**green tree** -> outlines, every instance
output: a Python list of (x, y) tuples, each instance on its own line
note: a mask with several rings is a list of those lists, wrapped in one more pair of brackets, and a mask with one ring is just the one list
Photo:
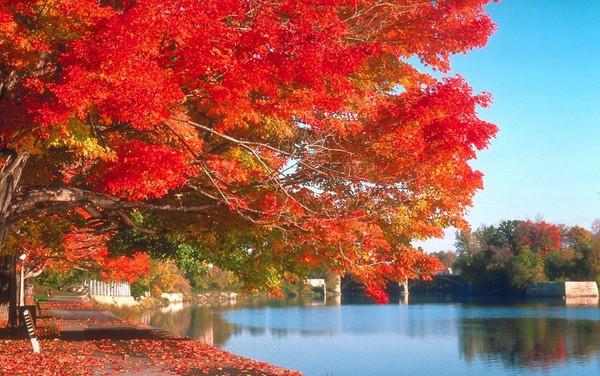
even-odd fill
[(539, 283), (547, 280), (544, 270), (544, 261), (541, 254), (537, 253), (526, 247), (519, 248), (519, 254), (512, 258), (508, 266), (508, 273), (510, 277), (510, 282), (512, 287), (519, 290), (523, 290), (531, 283)]

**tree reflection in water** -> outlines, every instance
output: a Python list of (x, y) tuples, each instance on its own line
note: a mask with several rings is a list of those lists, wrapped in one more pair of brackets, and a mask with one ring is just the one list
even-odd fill
[(186, 306), (181, 309), (167, 314), (160, 311), (153, 311), (145, 313), (143, 321), (153, 326), (164, 328), (177, 335), (193, 338), (205, 343), (216, 346), (221, 346), (225, 344), (232, 334), (236, 334), (240, 329), (222, 319), (220, 311), (206, 307), (190, 306)]
[(536, 317), (534, 318), (466, 318), (461, 320), (459, 340), (459, 344), (461, 355), (468, 363), (473, 362), (477, 357), (481, 361), (488, 363), (495, 363), (500, 362), (507, 368), (549, 369), (569, 361), (589, 361), (600, 348), (600, 322), (589, 320), (576, 320), (560, 318), (552, 318)]
[[(282, 364), (290, 360), (287, 356), (277, 357), (290, 351), (316, 356), (308, 350), (322, 345), (321, 351), (338, 350), (330, 355), (335, 359), (331, 363), (349, 361), (343, 354), (345, 350), (362, 352), (370, 350), (372, 346), (378, 348), (376, 357), (381, 364), (396, 364), (398, 357), (405, 355), (419, 360), (419, 354), (412, 353), (415, 342), (427, 343), (428, 349), (439, 354), (441, 363), (462, 367), (462, 371), (487, 369), (491, 375), (537, 370), (544, 372), (556, 369), (559, 375), (570, 375), (572, 370), (587, 371), (600, 359), (600, 313), (597, 300), (590, 302), (578, 300), (572, 303), (586, 307), (565, 307), (565, 302), (535, 302), (511, 304), (417, 303), (412, 296), (408, 301), (380, 307), (366, 304), (352, 304), (340, 306), (340, 300), (330, 299), (317, 305), (329, 307), (315, 307), (315, 301), (248, 302), (234, 307), (209, 307), (187, 306), (174, 311), (152, 312), (142, 319), (148, 324), (166, 329), (176, 334), (190, 337), (215, 346), (230, 346), (235, 337), (236, 349), (249, 356), (270, 356)], [(405, 358), (407, 367), (412, 364), (411, 358)], [(285, 337), (290, 337), (289, 341), (277, 341)], [(259, 346), (260, 350), (256, 353), (254, 346)], [(296, 367), (303, 365), (299, 359)]]
[[(231, 336), (240, 334), (244, 330), (252, 336), (261, 336), (267, 334), (267, 329), (259, 326), (245, 326), (244, 329), (240, 326), (229, 323), (223, 319), (224, 311), (233, 310), (240, 307), (230, 306), (222, 306), (218, 307), (187, 305), (172, 305), (155, 311), (148, 311), (142, 314), (141, 321), (149, 325), (166, 329), (177, 335), (189, 337), (214, 346), (224, 346)], [(245, 301), (243, 306), (247, 308), (251, 307), (262, 308), (266, 306), (277, 307), (300, 306), (310, 307), (319, 306), (341, 306), (341, 296), (333, 296), (322, 299), (305, 299), (297, 298), (285, 300), (267, 300), (261, 299)], [(275, 337), (284, 337), (288, 335), (288, 329), (270, 328), (268, 332)]]

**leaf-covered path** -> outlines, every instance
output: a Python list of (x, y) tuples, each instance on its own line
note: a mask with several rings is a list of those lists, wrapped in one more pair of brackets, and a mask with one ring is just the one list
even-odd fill
[(10, 338), (0, 330), (0, 374), (70, 375), (175, 375), (301, 375), (297, 372), (276, 367), (266, 363), (244, 358), (203, 343), (187, 338), (173, 336), (159, 329), (126, 322), (105, 311), (93, 310), (89, 303), (81, 301), (46, 302), (42, 306), (42, 315), (38, 320), (37, 330), (42, 350), (42, 354), (33, 354), (29, 340), (23, 337), (18, 339)]

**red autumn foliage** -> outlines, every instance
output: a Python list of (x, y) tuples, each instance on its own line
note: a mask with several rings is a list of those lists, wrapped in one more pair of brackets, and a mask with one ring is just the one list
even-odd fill
[(150, 271), (150, 263), (149, 256), (143, 252), (136, 252), (129, 256), (112, 257), (106, 244), (109, 236), (108, 234), (99, 235), (73, 228), (71, 233), (65, 234), (64, 239), (64, 254), (62, 258), (50, 261), (49, 267), (60, 270), (67, 270), (75, 266), (83, 267), (93, 271), (98, 271), (101, 277), (106, 280), (127, 281), (133, 283), (141, 276), (147, 275)]
[(389, 303), (389, 297), (387, 293), (383, 287), (377, 284), (366, 284), (365, 287), (365, 294), (366, 294), (372, 298), (377, 304), (385, 304)]
[(109, 193), (130, 200), (144, 200), (150, 198), (159, 198), (166, 195), (170, 191), (183, 185), (188, 177), (192, 174), (193, 168), (189, 165), (184, 152), (171, 149), (165, 146), (148, 144), (138, 141), (132, 141), (118, 145), (116, 161), (107, 162), (99, 176), (93, 178), (101, 180), (95, 188), (100, 191)]
[(61, 252), (50, 248), (38, 246), (30, 246), (23, 249), (33, 261), (28, 261), (30, 269), (35, 262), (36, 267), (48, 267), (52, 269), (65, 271), (74, 267), (78, 267), (97, 272), (103, 279), (108, 280), (135, 282), (140, 276), (144, 276), (150, 272), (150, 260), (147, 254), (139, 251), (127, 256), (112, 257), (106, 244), (109, 238), (108, 234), (99, 235), (87, 230), (78, 229), (74, 227), (71, 232), (64, 235), (64, 244)]
[(530, 220), (525, 221), (520, 221), (514, 231), (515, 233), (515, 243), (520, 247), (527, 247), (544, 255), (550, 251), (560, 249), (561, 245), (561, 231), (560, 226), (543, 221), (534, 222)]
[[(469, 164), (496, 134), (496, 126), (478, 118), (477, 110), (490, 104), (490, 94), (476, 94), (462, 77), (437, 78), (419, 71), (414, 59), (442, 73), (450, 71), (450, 56), (484, 46), (495, 27), (484, 8), (488, 0), (395, 1), (229, 0), (150, 0), (128, 1), (62, 0), (0, 0), (0, 144), (8, 162), (28, 157), (9, 213), (0, 213), (18, 228), (24, 218), (39, 218), (40, 213), (52, 212), (69, 219), (73, 208), (84, 207), (102, 220), (136, 228), (132, 213), (152, 218), (155, 233), (169, 232), (193, 242), (214, 244), (211, 260), (223, 267), (241, 267), (235, 250), (224, 248), (232, 242), (214, 242), (221, 234), (236, 230), (239, 239), (260, 239), (256, 244), (244, 244), (247, 250), (262, 247), (261, 256), (248, 259), (242, 268), (264, 274), (267, 281), (308, 265), (320, 265), (340, 273), (351, 272), (361, 280), (381, 287), (384, 281), (426, 277), (439, 268), (434, 259), (411, 248), (411, 240), (441, 235), (448, 226), (465, 227), (464, 215), (476, 191), (482, 188), (482, 174)], [(102, 245), (84, 252), (68, 243), (85, 243), (83, 238), (65, 236), (68, 263), (109, 260)], [(103, 267), (119, 267), (122, 279), (145, 270), (142, 255), (104, 262)], [(9, 162), (1, 170), (13, 173)]]

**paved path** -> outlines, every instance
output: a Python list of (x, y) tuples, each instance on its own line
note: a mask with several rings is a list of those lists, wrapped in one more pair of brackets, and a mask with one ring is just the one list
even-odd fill
[[(224, 376), (268, 376), (299, 375), (299, 373), (281, 368), (262, 362), (242, 357), (189, 338), (175, 336), (165, 330), (122, 320), (108, 311), (94, 310), (89, 301), (80, 298), (54, 297), (41, 305), (42, 309), (41, 316), (57, 323), (59, 338), (42, 340), (42, 353), (45, 347), (57, 354), (63, 351), (62, 358), (66, 356), (71, 358), (71, 364), (84, 367), (76, 372), (52, 373), (45, 374), (67, 375), (74, 374), (143, 376), (201, 375)], [(49, 355), (50, 365), (55, 367), (56, 359)], [(7, 372), (1, 374), (14, 374), (15, 367), (9, 368)], [(2, 351), (0, 347), (0, 372), (2, 369)], [(48, 366), (40, 365), (40, 369), (45, 371)], [(85, 363), (96, 365), (85, 368)]]
[[(56, 318), (59, 323), (59, 334), (62, 339), (69, 340), (130, 339), (154, 339), (177, 338), (173, 334), (163, 329), (147, 326), (143, 326), (135, 325), (125, 322), (109, 311), (105, 311), (86, 309), (51, 309), (43, 314)], [(58, 302), (66, 304), (77, 302), (78, 303), (82, 302), (82, 298), (77, 296), (73, 297), (60, 296), (50, 298), (47, 302)]]
[[(61, 339), (68, 341), (79, 341), (108, 339), (113, 340), (146, 339), (154, 339), (177, 338), (170, 333), (162, 329), (151, 327), (141, 327), (127, 323), (109, 311), (105, 311), (86, 309), (50, 309), (43, 313), (47, 316), (54, 317), (59, 323), (59, 335)], [(166, 376), (177, 375), (167, 371), (162, 367), (149, 364), (146, 357), (133, 355), (126, 357), (96, 353), (96, 355), (110, 361), (106, 362), (107, 368), (94, 370), (96, 375), (107, 375), (113, 373), (128, 376)], [(58, 296), (48, 299), (48, 302), (67, 304), (86, 302), (88, 297), (73, 296)], [(118, 369), (111, 369), (111, 364), (118, 364)]]

